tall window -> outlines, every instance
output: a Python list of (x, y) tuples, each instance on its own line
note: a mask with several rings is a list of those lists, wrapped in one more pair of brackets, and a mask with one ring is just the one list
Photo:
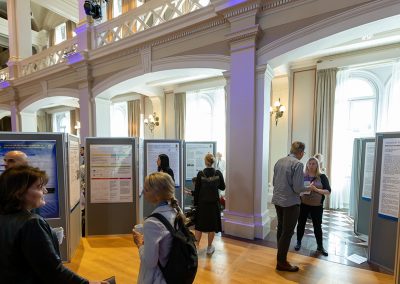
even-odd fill
[(59, 112), (55, 113), (52, 115), (53, 127), (53, 132), (60, 132), (67, 133), (71, 133), (70, 124), (70, 112), (68, 111), (64, 112)]
[(110, 119), (111, 137), (128, 137), (128, 118), (127, 103), (125, 102), (120, 102), (118, 103), (113, 103), (111, 106), (110, 113), (111, 117)]
[(352, 165), (353, 145), (354, 138), (371, 137), (375, 137), (376, 121), (376, 116), (378, 89), (373, 76), (366, 72), (359, 72), (349, 73), (349, 71), (340, 71), (338, 75), (338, 80), (335, 97), (334, 129), (333, 130), (331, 182), (334, 189), (331, 196), (331, 207), (336, 209), (349, 208), (351, 169)]
[(54, 44), (56, 45), (66, 40), (67, 39), (66, 30), (66, 23), (63, 23), (55, 27), (55, 33)]
[(226, 144), (225, 125), (225, 92), (223, 87), (216, 88), (206, 89), (186, 92), (186, 112), (185, 135), (185, 140), (190, 141), (217, 141), (217, 151), (221, 152), (225, 156), (226, 149), (225, 144)]
[(122, 14), (122, 0), (114, 0), (113, 3), (113, 18), (115, 18)]

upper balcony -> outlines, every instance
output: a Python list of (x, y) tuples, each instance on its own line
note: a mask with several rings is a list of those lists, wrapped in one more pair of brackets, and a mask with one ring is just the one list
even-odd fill
[[(91, 44), (92, 50), (107, 46), (115, 42), (120, 41), (151, 28), (161, 25), (175, 19), (193, 12), (209, 5), (210, 0), (152, 0), (132, 10), (106, 22), (90, 24), (91, 30)], [(12, 79), (21, 78), (42, 70), (64, 63), (68, 55), (73, 53), (84, 48), (79, 48), (79, 42), (77, 36), (73, 38), (65, 41), (59, 44), (46, 49), (34, 55), (17, 62), (16, 65), (18, 71), (14, 76), (10, 76), (8, 68), (0, 70), (0, 82)]]

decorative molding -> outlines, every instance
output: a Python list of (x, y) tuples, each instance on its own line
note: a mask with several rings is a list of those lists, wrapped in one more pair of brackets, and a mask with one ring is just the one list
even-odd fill
[(148, 46), (140, 50), (141, 60), (143, 68), (144, 73), (148, 73), (152, 72), (152, 51), (151, 46)]
[[(346, 11), (342, 13), (338, 14), (326, 19), (312, 24), (280, 38), (266, 45), (257, 51), (257, 56), (259, 57), (267, 53), (277, 49), (282, 46), (302, 38), (307, 35), (317, 32), (323, 29), (331, 27), (350, 19), (352, 19), (359, 16), (363, 16), (363, 19), (368, 19), (363, 15), (371, 12), (375, 12), (380, 9), (394, 5), (398, 5), (398, 0), (384, 0), (382, 1), (374, 1)], [(332, 34), (340, 32), (341, 31), (336, 31)], [(305, 43), (301, 44), (304, 45)]]
[(226, 38), (231, 42), (242, 40), (248, 38), (254, 37), (255, 40), (259, 34), (260, 34), (261, 30), (259, 25), (257, 24), (243, 29), (242, 30), (233, 32), (226, 35)]
[(235, 6), (234, 6), (223, 4), (216, 7), (215, 10), (218, 14), (223, 14), (224, 18), (228, 18), (235, 17), (239, 15), (247, 13), (251, 11), (257, 10), (258, 11), (262, 6), (261, 1), (259, 0), (252, 0), (248, 1), (244, 1)]

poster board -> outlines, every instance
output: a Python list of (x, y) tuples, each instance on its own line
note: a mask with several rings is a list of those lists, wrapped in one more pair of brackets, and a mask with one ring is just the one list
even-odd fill
[(357, 170), (354, 174), (358, 175), (358, 179), (359, 181), (357, 191), (357, 207), (354, 225), (355, 233), (359, 235), (361, 239), (366, 240), (368, 239), (370, 223), (372, 190), (373, 184), (375, 152), (375, 138), (359, 138), (357, 147), (355, 144), (354, 153), (358, 153), (356, 157), (353, 156), (353, 164), (359, 162), (359, 166)]
[(376, 144), (374, 174), (372, 193), (372, 206), (368, 255), (369, 261), (390, 271), (394, 272), (398, 236), (397, 238), (399, 198), (400, 185), (399, 180), (400, 171), (396, 170), (399, 164), (400, 158), (400, 133), (376, 133)]
[(86, 231), (87, 235), (97, 235), (128, 234), (137, 220), (136, 209), (136, 194), (137, 190), (136, 167), (136, 146), (134, 138), (86, 138), (86, 151), (87, 155), (86, 160)]
[[(183, 187), (182, 174), (183, 154), (182, 156), (183, 148), (183, 142), (180, 140), (144, 140), (144, 177), (153, 172), (157, 172), (157, 163), (158, 155), (162, 154), (166, 154), (169, 158), (170, 166), (174, 173), (175, 185), (175, 196), (178, 201), (180, 207), (182, 206), (183, 196)], [(150, 215), (153, 210), (154, 210), (155, 206), (144, 200), (143, 205), (143, 217)]]
[[(197, 173), (205, 168), (205, 164), (204, 159), (205, 155), (209, 153), (216, 155), (216, 141), (188, 142), (184, 141), (184, 180), (185, 188), (189, 190), (194, 190), (194, 187), (192, 183), (192, 178), (197, 176)], [(184, 194), (183, 200), (184, 204), (183, 208), (185, 211), (190, 209), (190, 206), (192, 206), (193, 197), (189, 195)]]
[[(47, 185), (48, 193), (45, 195), (46, 205), (38, 210), (39, 214), (44, 217), (51, 227), (64, 227), (65, 239), (60, 247), (60, 251), (62, 260), (67, 261), (71, 258), (70, 237), (71, 230), (70, 217), (69, 197), (68, 176), (68, 163), (67, 156), (68, 152), (67, 135), (63, 133), (25, 133), (3, 132), (0, 135), (0, 159), (3, 161), (5, 153), (12, 150), (17, 150), (25, 152), (28, 157), (28, 161), (30, 165), (38, 167), (43, 170), (45, 170), (49, 177), (49, 181)], [(3, 164), (0, 171), (5, 169)]]

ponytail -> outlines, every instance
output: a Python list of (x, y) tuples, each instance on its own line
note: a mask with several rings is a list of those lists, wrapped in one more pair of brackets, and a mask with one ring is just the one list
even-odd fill
[(182, 224), (185, 224), (186, 222), (186, 218), (178, 204), (178, 202), (173, 196), (170, 201), (170, 206), (174, 209), (175, 209), (177, 213), (176, 215), (176, 219), (175, 223), (178, 222)]

